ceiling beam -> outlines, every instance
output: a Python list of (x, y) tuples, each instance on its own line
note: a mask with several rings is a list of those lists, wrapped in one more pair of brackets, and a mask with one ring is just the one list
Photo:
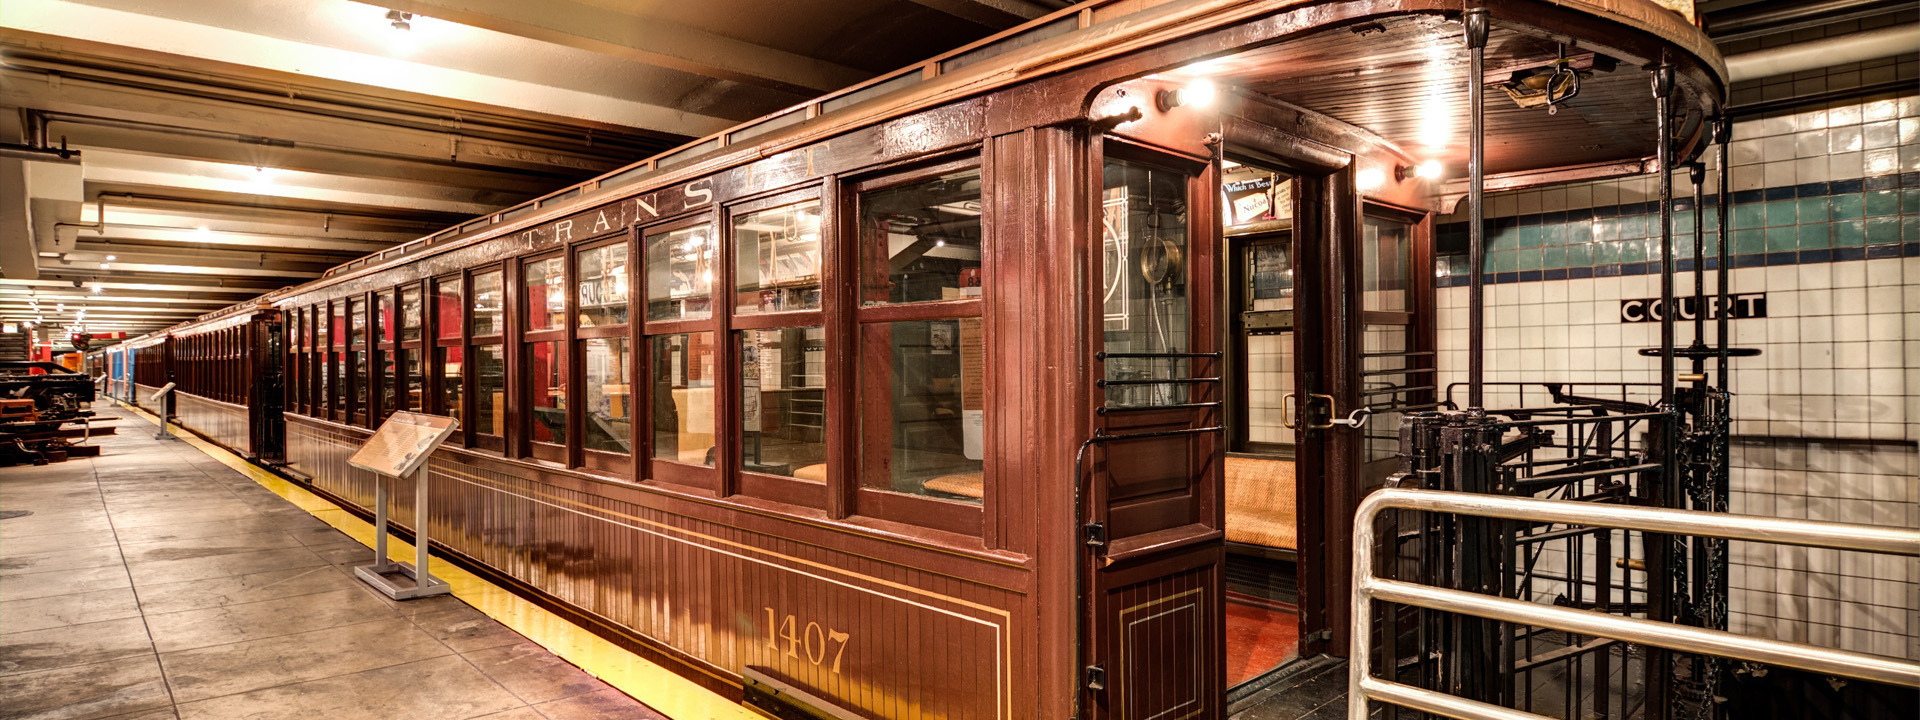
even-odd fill
[(996, 30), (1002, 30), (1045, 15), (1059, 9), (1024, 0), (909, 0), (916, 4)]
[(109, 273), (106, 278), (95, 277), (98, 273), (80, 273), (69, 270), (56, 270), (39, 279), (0, 278), (0, 287), (19, 287), (57, 289), (64, 291), (72, 291), (88, 285), (98, 285), (109, 290), (134, 290), (148, 292), (190, 293), (198, 297), (214, 297), (233, 298), (228, 302), (238, 302), (270, 292), (284, 284), (248, 278), (219, 279), (184, 276), (155, 276), (137, 273)]
[(96, 239), (102, 242), (127, 241), (144, 245), (171, 244), (207, 249), (253, 249), (265, 252), (310, 251), (339, 253), (349, 259), (389, 248), (395, 243), (375, 240), (252, 233), (147, 226), (109, 223), (103, 235), (82, 231), (80, 240)]
[(702, 136), (730, 124), (717, 118), (645, 102), (390, 57), (289, 40), (188, 21), (57, 0), (8, 0), (8, 12), (0, 16), (0, 28), (23, 33), (36, 33), (288, 73), (524, 110), (687, 136)]
[(112, 119), (62, 115), (47, 118), (47, 134), (84, 153), (90, 149), (163, 156), (363, 178), (380, 178), (453, 186), (484, 188), (526, 196), (537, 196), (572, 182), (578, 175), (535, 174), (447, 162), (383, 155), (378, 153), (306, 145), (294, 140), (279, 140), (158, 125), (138, 124)]
[[(625, 161), (600, 155), (464, 134), (453, 123), (440, 130), (427, 130), (396, 123), (384, 123), (221, 97), (198, 97), (185, 93), (22, 68), (13, 61), (0, 70), (0, 104), (71, 115), (106, 116), (142, 123), (292, 141), (298, 145), (373, 153), (424, 160), (539, 171), (560, 171), (595, 174), (626, 165)], [(718, 121), (715, 130), (729, 123)]]
[(355, 178), (298, 171), (142, 155), (114, 151), (96, 150), (85, 154), (84, 178), (89, 182), (191, 189), (238, 196), (257, 196), (468, 215), (484, 215), (522, 200), (524, 196), (490, 190), (367, 178)]
[(856, 69), (719, 35), (708, 31), (655, 18), (634, 15), (583, 2), (526, 3), (521, 0), (382, 0), (379, 4), (407, 12), (662, 67), (807, 96), (823, 94), (865, 80), (871, 74)]

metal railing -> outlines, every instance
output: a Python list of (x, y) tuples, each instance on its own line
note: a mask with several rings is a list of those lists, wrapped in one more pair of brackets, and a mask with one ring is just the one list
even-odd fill
[(1352, 640), (1348, 719), (1366, 720), (1369, 699), (1462, 720), (1552, 720), (1546, 717), (1372, 676), (1373, 601), (1377, 600), (1691, 653), (1736, 659), (1885, 684), (1920, 688), (1920, 664), (1889, 657), (1741, 635), (1729, 632), (1553, 606), (1376, 577), (1375, 519), (1385, 509), (1404, 509), (1511, 520), (1554, 523), (1920, 557), (1920, 530), (1892, 527), (1681, 510), (1607, 505), (1603, 510), (1587, 503), (1429, 490), (1383, 489), (1370, 494), (1358, 508), (1354, 533)]

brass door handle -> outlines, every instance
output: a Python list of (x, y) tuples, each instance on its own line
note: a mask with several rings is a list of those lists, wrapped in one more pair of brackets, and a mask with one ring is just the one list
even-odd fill
[(1331, 395), (1319, 394), (1311, 394), (1310, 397), (1325, 402), (1329, 419), (1326, 423), (1307, 423), (1303, 418), (1303, 424), (1312, 429), (1329, 429), (1337, 425), (1358, 429), (1364, 426), (1373, 412), (1365, 407), (1358, 408), (1352, 411), (1344, 418), (1337, 416), (1336, 401)]

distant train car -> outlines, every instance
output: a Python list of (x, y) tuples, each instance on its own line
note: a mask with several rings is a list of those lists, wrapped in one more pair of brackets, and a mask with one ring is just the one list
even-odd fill
[[(1351, 521), (1358, 499), (1395, 468), (1399, 414), (1434, 405), (1432, 247), (1435, 189), (1416, 167), (1464, 161), (1466, 64), (1459, 3), (1417, 0), (1138, 2), (1096, 0), (568, 190), (349, 264), (270, 299), (129, 343), (136, 401), (176, 381), (181, 424), (260, 459), (285, 458), (284, 472), (351, 506), (371, 507), (375, 479), (345, 462), (388, 414), (409, 409), (457, 417), (462, 427), (429, 464), (436, 548), (721, 692), (769, 706), (810, 698), (842, 716), (902, 718), (1220, 718), (1230, 688), (1294, 658), (1347, 653)], [(1486, 77), (1513, 95), (1488, 117), (1489, 171), (1512, 174), (1636, 163), (1657, 143), (1648, 74), (1666, 78), (1682, 157), (1695, 153), (1724, 93), (1724, 73), (1708, 39), (1679, 15), (1646, 0), (1511, 0), (1495, 7)], [(1257, 615), (1287, 626), (1271, 641), (1226, 632), (1227, 622)], [(1281, 578), (1286, 599), (1244, 597), (1246, 576)], [(394, 517), (410, 517), (411, 490), (394, 492)]]
[[(123, 344), (124, 354), (131, 356), (134, 377), (124, 400), (155, 413), (170, 411), (170, 418), (196, 433), (243, 456), (270, 464), (282, 460), (284, 451), (283, 385), (280, 378), (281, 340), (278, 311), (268, 304), (227, 309)], [(176, 385), (169, 408), (153, 401), (153, 395), (168, 383)]]

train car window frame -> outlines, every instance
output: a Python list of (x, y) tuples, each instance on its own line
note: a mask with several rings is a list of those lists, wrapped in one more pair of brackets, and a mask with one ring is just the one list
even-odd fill
[(345, 367), (345, 349), (348, 339), (346, 297), (329, 300), (329, 321), (327, 362), (328, 368), (327, 393), (328, 419), (342, 424), (347, 421), (347, 393), (344, 385)]
[[(631, 324), (635, 313), (634, 290), (638, 288), (634, 234), (624, 229), (614, 234), (597, 237), (574, 244), (568, 251), (568, 313), (570, 390), (574, 396), (568, 407), (568, 422), (580, 432), (569, 432), (570, 465), (630, 477), (637, 434), (635, 406), (638, 345), (634, 339)], [(610, 322), (589, 326), (584, 325), (586, 284), (580, 267), (583, 255), (610, 248), (625, 248), (626, 254), (618, 276), (610, 280), (604, 269), (599, 277), (602, 282), (625, 283), (617, 289), (626, 306), (625, 322)], [(626, 453), (587, 447), (589, 423), (596, 419), (591, 414), (597, 398), (606, 400), (610, 419), (627, 421)], [(595, 394), (587, 383), (589, 365), (594, 356), (587, 349), (596, 343), (622, 345), (617, 362), (618, 377), (626, 382)], [(597, 291), (605, 298), (609, 291), (603, 286)]]
[[(462, 334), (465, 339), (463, 373), (464, 390), (463, 403), (469, 418), (474, 418), (471, 434), (474, 446), (506, 455), (508, 431), (512, 418), (513, 380), (510, 375), (511, 362), (507, 344), (509, 312), (513, 306), (512, 287), (508, 280), (510, 263), (497, 263), (469, 270), (464, 276), (464, 293), (462, 297)], [(488, 426), (493, 432), (483, 432), (477, 420), (482, 411), (481, 396), (481, 354), (489, 351), (498, 361), (499, 371), (498, 400), (491, 402), (489, 419), (497, 420)], [(499, 321), (493, 325), (499, 332), (482, 335), (475, 333), (479, 285), (476, 279), (490, 274), (498, 277), (496, 288), (498, 306), (488, 313)]]
[[(722, 219), (718, 210), (707, 211), (637, 228), (635, 234), (647, 271), (638, 273), (632, 295), (643, 299), (643, 311), (636, 348), (641, 366), (635, 380), (643, 385), (647, 424), (636, 445), (636, 456), (646, 459), (640, 479), (699, 489), (716, 496), (723, 493), (722, 473), (728, 445), (724, 440), (721, 419), (726, 413), (723, 386), (729, 374), (721, 371), (718, 354), (726, 313), (715, 311), (722, 301), (718, 289), (726, 277), (719, 230)], [(704, 227), (707, 267), (714, 276), (707, 280), (706, 317), (652, 320), (652, 298), (660, 277), (656, 274), (652, 239)], [(707, 444), (702, 463), (687, 462), (680, 452), (681, 437), (701, 435), (678, 424), (681, 417), (696, 417), (704, 413)], [(693, 358), (697, 347), (705, 347), (708, 363), (660, 361), (663, 350)], [(671, 420), (675, 439), (672, 449), (660, 441), (661, 423)], [(694, 412), (701, 389), (707, 397), (705, 413)], [(664, 378), (670, 390), (662, 394), (660, 386)]]
[[(344, 372), (349, 378), (348, 408), (349, 412), (347, 423), (365, 428), (373, 427), (371, 419), (373, 405), (377, 400), (372, 352), (371, 293), (357, 293), (346, 298), (348, 317), (348, 345), (342, 361), (346, 364)], [(357, 330), (353, 327), (356, 320), (360, 324)]]
[[(828, 177), (824, 182), (729, 204), (716, 227), (723, 235), (720, 274), (714, 285), (716, 295), (726, 294), (724, 303), (716, 296), (714, 315), (722, 321), (715, 338), (716, 386), (716, 464), (721, 465), (722, 495), (736, 494), (810, 508), (825, 509), (830, 495), (838, 494), (844, 486), (845, 460), (837, 450), (840, 432), (837, 421), (845, 416), (836, 388), (825, 382), (820, 389), (820, 441), (822, 461), (788, 469), (789, 473), (806, 472), (808, 467), (819, 466), (820, 481), (748, 469), (747, 454), (761, 452), (765, 444), (749, 443), (746, 427), (763, 418), (746, 405), (745, 382), (760, 381), (760, 363), (767, 356), (756, 349), (750, 359), (742, 346), (747, 334), (768, 331), (801, 331), (803, 339), (811, 328), (821, 330), (823, 364), (831, 369), (838, 347), (830, 319), (847, 299), (838, 289), (844, 263), (840, 261), (838, 233), (834, 232), (835, 207), (828, 194), (835, 181)], [(818, 267), (820, 296), (818, 307), (796, 310), (739, 312), (737, 222), (744, 216), (813, 202), (820, 214)], [(749, 376), (746, 365), (751, 361), (756, 372)]]
[[(844, 469), (850, 514), (977, 537), (982, 534), (989, 493), (993, 436), (986, 395), (992, 385), (990, 338), (985, 327), (989, 291), (977, 280), (991, 271), (992, 251), (985, 240), (989, 221), (984, 204), (990, 196), (990, 173), (978, 148), (934, 159), (904, 169), (896, 168), (846, 183), (843, 199), (847, 220), (839, 224), (850, 268), (858, 274), (847, 303), (851, 322), (846, 335), (852, 346), (853, 381), (843, 391), (857, 421), (843, 432), (850, 467)], [(927, 357), (951, 355), (961, 373), (960, 405), (966, 405), (968, 369), (975, 370), (982, 424), (978, 480), (980, 497), (970, 502), (960, 499), (966, 495), (967, 472), (938, 474), (920, 481), (948, 481), (958, 493), (940, 493), (938, 487), (920, 486), (918, 494), (901, 489), (894, 469), (899, 465), (895, 437), (900, 385), (895, 331), (922, 324), (928, 334)], [(894, 301), (889, 297), (871, 297), (877, 290), (888, 292), (894, 277), (890, 245), (874, 247), (868, 236), (866, 204), (878, 194), (970, 174), (979, 181), (978, 209), (979, 257), (968, 280), (956, 276), (954, 298)], [(958, 418), (963, 425), (971, 420), (962, 408)], [(966, 347), (967, 337), (979, 340), (976, 347)], [(933, 347), (940, 338), (945, 340), (944, 350)], [(980, 291), (965, 291), (970, 281)], [(965, 366), (970, 357), (976, 367)]]
[[(578, 433), (571, 419), (574, 403), (570, 365), (574, 315), (572, 304), (570, 254), (562, 249), (519, 258), (511, 278), (513, 290), (508, 293), (514, 308), (509, 314), (509, 323), (519, 331), (512, 345), (513, 358), (508, 361), (508, 390), (517, 400), (518, 413), (510, 406), (507, 413), (517, 456), (564, 465), (569, 464), (569, 447)], [(549, 382), (547, 393), (555, 405), (541, 406), (535, 404), (534, 356), (544, 343), (552, 354), (546, 365)], [(544, 273), (542, 301), (546, 305), (538, 311), (547, 318), (545, 327), (533, 328), (535, 315), (527, 275), (537, 270)], [(535, 422), (542, 422), (549, 437), (558, 441), (535, 439)], [(555, 313), (548, 295), (556, 291), (561, 293), (563, 307)], [(558, 418), (559, 424), (539, 420), (541, 408), (548, 409), (547, 418)], [(560, 271), (556, 283), (550, 271), (556, 260)]]
[[(424, 325), (426, 313), (424, 282), (417, 280), (402, 284), (396, 289), (394, 319), (396, 324), (395, 341), (401, 358), (394, 364), (401, 376), (392, 381), (398, 389), (395, 394), (399, 401), (399, 408), (390, 408), (388, 414), (395, 410), (424, 411), (426, 407), (426, 383), (424, 377), (430, 359), (425, 352), (426, 332)], [(416, 310), (410, 317), (408, 310), (410, 306)], [(414, 298), (409, 306), (409, 294)]]

